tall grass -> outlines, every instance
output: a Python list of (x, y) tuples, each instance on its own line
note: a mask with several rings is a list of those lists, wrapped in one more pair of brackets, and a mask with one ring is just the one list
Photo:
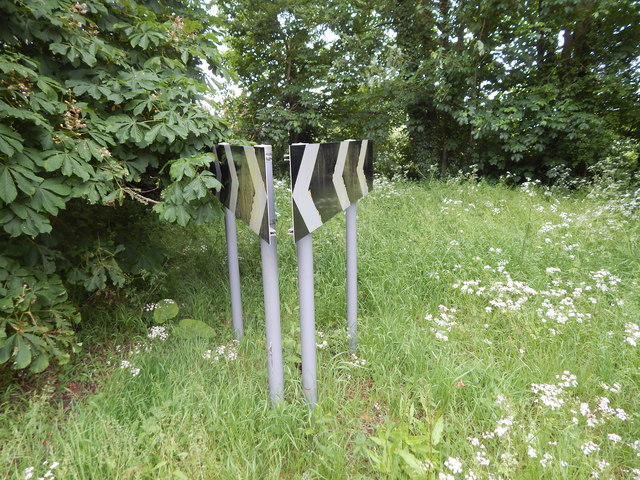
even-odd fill
[[(278, 185), (278, 241), (287, 403), (274, 410), (268, 404), (259, 248), (255, 236), (238, 226), (246, 336), (237, 347), (233, 344), (226, 276), (223, 222), (206, 228), (166, 229), (166, 244), (175, 253), (167, 268), (167, 287), (142, 299), (139, 312), (122, 309), (100, 316), (84, 341), (91, 352), (90, 338), (114, 336), (115, 346), (66, 372), (71, 386), (96, 384), (96, 391), (68, 405), (52, 401), (53, 392), (24, 395), (27, 405), (4, 401), (0, 415), (0, 477), (22, 479), (32, 466), (34, 479), (49, 472), (58, 479), (116, 479), (457, 478), (640, 478), (640, 368), (639, 341), (640, 224), (633, 204), (526, 184), (517, 188), (461, 180), (420, 184), (378, 181), (374, 192), (358, 204), (359, 292), (358, 359), (348, 355), (345, 324), (344, 220), (340, 215), (314, 234), (317, 327), (327, 345), (318, 351), (319, 403), (314, 413), (304, 404), (300, 383), (295, 246), (287, 231), (292, 222), (286, 187)], [(181, 316), (203, 320), (216, 328), (220, 336), (213, 340), (182, 340), (171, 336), (165, 341), (145, 337), (151, 318), (142, 308), (165, 295), (181, 304)], [(214, 355), (221, 344), (238, 355)], [(14, 390), (4, 398), (17, 398)]]

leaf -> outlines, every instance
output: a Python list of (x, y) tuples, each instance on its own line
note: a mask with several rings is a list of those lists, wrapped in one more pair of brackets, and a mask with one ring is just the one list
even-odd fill
[(162, 323), (173, 318), (177, 316), (179, 312), (179, 308), (177, 304), (174, 300), (170, 299), (163, 299), (156, 304), (153, 315), (154, 319), (157, 323)]
[(29, 346), (23, 341), (22, 337), (18, 335), (16, 338), (16, 349), (14, 365), (14, 369), (23, 369), (29, 365), (31, 361), (31, 350)]
[[(14, 304), (12, 298), (4, 297), (0, 299), (0, 311), (9, 312), (13, 311)], [(0, 281), (6, 280), (6, 272), (5, 270), (1, 276), (0, 274)], [(4, 334), (6, 337), (6, 331), (0, 327), (0, 339)]]
[(207, 195), (208, 191), (201, 179), (202, 178), (197, 177), (188, 184), (184, 189), (184, 196), (185, 200), (189, 202), (193, 200), (202, 198)]
[(213, 173), (208, 171), (204, 171), (200, 176), (202, 180), (207, 188), (212, 189), (219, 190), (222, 186), (219, 180), (215, 177)]
[(85, 181), (89, 180), (95, 172), (92, 166), (77, 156), (72, 152), (56, 152), (44, 161), (45, 170), (51, 172), (60, 169), (63, 175), (68, 176), (76, 175)]
[(42, 188), (44, 188), (60, 196), (69, 196), (73, 190), (70, 187), (62, 183), (61, 184), (61, 180), (52, 178), (44, 180), (40, 186)]
[(52, 43), (49, 47), (52, 53), (56, 54), (65, 55), (71, 46), (67, 44), (56, 43)]
[(441, 440), (444, 429), (444, 419), (441, 415), (436, 421), (433, 426), (432, 430), (431, 435), (432, 444), (435, 446), (439, 444)]
[(8, 156), (12, 156), (16, 152), (22, 152), (23, 148), (22, 142), (23, 140), (22, 136), (17, 133), (10, 128), (4, 125), (0, 125), (0, 151)]
[(177, 337), (185, 339), (194, 338), (214, 338), (216, 335), (216, 331), (204, 322), (193, 319), (184, 319), (179, 322), (178, 326), (174, 331), (174, 333)]
[(181, 226), (186, 226), (191, 218), (191, 216), (189, 212), (185, 206), (181, 205), (176, 205), (175, 208), (176, 222)]
[(49, 364), (49, 357), (46, 353), (41, 353), (31, 364), (29, 369), (31, 373), (40, 373), (48, 368)]
[(100, 147), (97, 143), (92, 140), (86, 139), (82, 139), (78, 144), (76, 150), (79, 154), (81, 158), (87, 162), (90, 162), (94, 157), (97, 161), (102, 159), (102, 155), (100, 151)]
[(106, 271), (104, 268), (97, 268), (92, 272), (92, 276), (85, 280), (84, 285), (85, 289), (90, 292), (104, 289), (106, 286), (106, 278), (107, 280)]
[(70, 359), (70, 354), (66, 353), (62, 353), (64, 354), (57, 355), (58, 364), (60, 365), (64, 365), (68, 363)]
[(7, 362), (11, 356), (11, 352), (12, 352), (16, 337), (16, 335), (12, 335), (12, 336), (6, 339), (4, 343), (0, 349), (0, 364)]
[[(28, 196), (32, 196), (35, 192), (34, 181), (38, 182), (42, 181), (42, 178), (35, 176), (31, 171), (24, 169), (19, 166), (12, 169), (12, 174), (19, 189)], [(26, 172), (28, 176), (23, 175), (22, 172)]]
[(150, 144), (154, 142), (159, 133), (163, 126), (163, 124), (157, 124), (151, 128), (146, 134), (144, 138), (145, 141)]
[(12, 202), (16, 199), (17, 195), (17, 190), (11, 175), (8, 167), (4, 166), (0, 173), (0, 199), (7, 203), (7, 204)]
[(71, 193), (71, 189), (62, 184), (56, 179), (47, 179), (37, 186), (34, 194), (31, 199), (31, 205), (38, 211), (45, 211), (52, 215), (57, 215), (58, 211), (65, 208), (65, 197)]
[(405, 462), (410, 469), (413, 475), (418, 475), (423, 478), (425, 473), (423, 469), (422, 470), (423, 465), (421, 463), (413, 454), (408, 451), (404, 449), (399, 449), (398, 454)]
[(57, 100), (57, 95), (56, 90), (60, 90), (61, 88), (59, 83), (51, 78), (41, 75), (36, 79), (36, 84), (41, 91), (50, 100)]

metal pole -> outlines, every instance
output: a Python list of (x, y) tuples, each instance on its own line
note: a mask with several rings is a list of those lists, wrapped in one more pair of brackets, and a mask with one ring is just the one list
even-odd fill
[(347, 326), (349, 346), (351, 353), (355, 353), (357, 340), (357, 254), (356, 203), (352, 203), (345, 211), (346, 215), (346, 285), (347, 307)]
[(268, 376), (270, 395), (272, 405), (276, 406), (284, 400), (284, 387), (280, 314), (280, 304), (275, 219), (275, 202), (273, 188), (272, 161), (272, 151), (271, 146), (265, 146), (265, 166), (267, 198), (267, 205), (269, 216), (270, 243), (260, 238), (262, 265), (264, 300), (267, 356)]
[(312, 235), (308, 234), (296, 242), (298, 262), (298, 284), (299, 290), (301, 341), (302, 367), (302, 383), (305, 397), (311, 408), (315, 408), (317, 400), (316, 359), (315, 317), (314, 294), (313, 263)]
[(243, 338), (243, 326), (240, 281), (238, 254), (236, 231), (235, 214), (225, 207), (225, 220), (229, 277), (229, 284), (231, 301), (232, 315), (232, 321), (234, 330), (235, 338), (239, 340)]

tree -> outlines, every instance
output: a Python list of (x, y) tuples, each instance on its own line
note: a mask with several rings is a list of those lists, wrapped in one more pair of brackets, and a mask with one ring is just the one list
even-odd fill
[(604, 157), (616, 138), (624, 137), (638, 139), (639, 75), (637, 52), (640, 46), (640, 9), (637, 1), (537, 0), (523, 2), (423, 0), (415, 2), (396, 0), (380, 3), (380, 12), (391, 22), (399, 54), (393, 65), (398, 74), (387, 83), (398, 104), (406, 113), (410, 148), (407, 158), (418, 171), (436, 163), (442, 175), (453, 165), (459, 167), (476, 163), (484, 174), (497, 175), (509, 170), (522, 176), (549, 177), (559, 165), (583, 175), (589, 165)]
[(251, 0), (235, 0), (221, 3), (220, 9), (227, 17), (227, 43), (230, 49), (225, 59), (235, 73), (242, 91), (239, 96), (229, 101), (227, 110), (237, 131), (250, 140), (274, 144), (274, 157), (281, 158), (289, 144), (360, 136), (365, 124), (384, 123), (390, 116), (375, 106), (374, 99), (366, 94), (366, 73), (372, 58), (384, 45), (385, 38), (378, 25), (376, 12), (363, 3), (334, 0), (322, 4), (308, 0), (293, 3), (282, 0), (259, 2)]
[(15, 369), (45, 370), (52, 356), (64, 364), (74, 344), (73, 325), (81, 319), (76, 303), (69, 296), (79, 290), (94, 292), (110, 286), (121, 287), (130, 279), (157, 266), (157, 255), (144, 249), (145, 235), (135, 229), (151, 208), (163, 219), (183, 225), (190, 221), (205, 222), (214, 217), (218, 209), (210, 191), (220, 185), (207, 168), (213, 157), (208, 152), (228, 133), (224, 121), (210, 114), (202, 102), (208, 90), (200, 64), (204, 60), (215, 71), (219, 66), (214, 19), (201, 7), (188, 1), (98, 0), (89, 4), (64, 0), (0, 1), (0, 230), (0, 363), (12, 362)]

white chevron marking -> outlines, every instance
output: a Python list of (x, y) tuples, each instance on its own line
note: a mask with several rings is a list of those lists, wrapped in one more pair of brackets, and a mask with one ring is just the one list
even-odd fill
[(332, 180), (341, 206), (344, 211), (351, 203), (348, 195), (344, 181), (343, 174), (346, 161), (347, 153), (349, 146), (349, 141), (344, 141), (340, 143), (338, 155)]
[(249, 146), (245, 146), (244, 150), (255, 193), (253, 199), (249, 224), (249, 227), (255, 232), (259, 234), (261, 229), (262, 222), (266, 205), (266, 191), (258, 163), (254, 147)]
[(357, 172), (361, 190), (363, 196), (368, 195), (368, 187), (364, 170), (364, 163), (366, 156), (368, 144), (368, 140), (362, 140), (359, 158), (357, 166)]
[(305, 148), (297, 178), (292, 194), (292, 196), (309, 232), (311, 232), (322, 225), (322, 219), (313, 201), (310, 190), (310, 185), (320, 145), (318, 144), (307, 144)]
[(229, 210), (235, 214), (236, 211), (239, 183), (231, 149), (231, 145), (227, 143), (224, 144), (225, 151), (227, 158), (227, 163), (231, 178), (230, 192), (229, 203)]

